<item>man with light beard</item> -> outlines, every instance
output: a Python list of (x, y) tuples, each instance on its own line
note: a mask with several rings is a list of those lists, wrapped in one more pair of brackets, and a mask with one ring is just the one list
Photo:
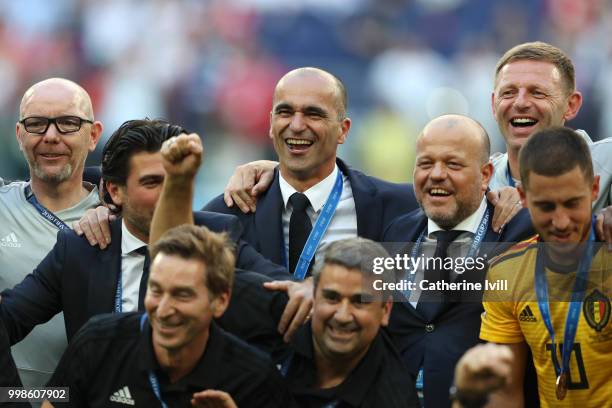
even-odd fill
[[(19, 120), (16, 124), (16, 139), (28, 163), (31, 181), (9, 183), (0, 188), (0, 257), (3, 267), (0, 276), (0, 289), (12, 287), (23, 279), (44, 257), (55, 243), (57, 232), (80, 218), (86, 209), (94, 207), (99, 203), (97, 189), (92, 185), (83, 182), (82, 176), (85, 159), (89, 151), (93, 151), (102, 133), (102, 124), (94, 119), (90, 97), (84, 89), (72, 81), (59, 78), (53, 78), (39, 82), (28, 89), (22, 99), (19, 112)], [(25, 386), (40, 386), (45, 383), (54, 369), (66, 345), (62, 315), (37, 328), (25, 341), (13, 347), (13, 355)]]
[[(534, 234), (528, 216), (523, 209), (498, 233), (493, 230), (492, 223), (494, 207), (485, 197), (493, 167), (489, 160), (489, 141), (487, 133), (478, 122), (462, 115), (446, 115), (434, 119), (427, 124), (417, 139), (414, 178), (415, 194), (422, 208), (395, 219), (384, 233), (383, 240), (387, 242), (416, 243), (409, 253), (415, 258), (422, 256), (433, 258), (486, 258), (504, 249), (508, 242), (515, 242)], [(433, 268), (417, 268), (413, 277), (418, 289), (406, 294), (407, 299), (393, 309), (389, 325), (389, 330), (406, 364), (414, 376), (422, 379), (424, 402), (426, 407), (450, 407), (449, 393), (455, 365), (464, 352), (477, 343), (482, 309), (480, 293), (440, 291), (436, 293), (419, 289), (421, 282), (483, 282), (484, 268), (444, 270)]]

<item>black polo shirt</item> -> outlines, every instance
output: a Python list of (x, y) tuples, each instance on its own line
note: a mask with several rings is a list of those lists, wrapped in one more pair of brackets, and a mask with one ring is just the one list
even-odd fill
[[(172, 385), (155, 358), (151, 339), (152, 329), (146, 320), (142, 332), (140, 328), (141, 312), (95, 316), (77, 334), (64, 354), (48, 386), (70, 386), (70, 406), (88, 407), (161, 407), (152, 387), (148, 373), (154, 372), (158, 380), (163, 401), (170, 407), (189, 407), (193, 393), (208, 389), (222, 390), (229, 393), (239, 407), (285, 407), (291, 405), (291, 398), (286, 386), (276, 368), (266, 355), (212, 324), (205, 352), (192, 372)], [(56, 407), (64, 404), (54, 403)]]
[(383, 331), (379, 331), (364, 357), (343, 383), (335, 387), (327, 389), (316, 389), (316, 373), (311, 324), (307, 323), (297, 332), (292, 343), (294, 352), (282, 365), (292, 394), (300, 407), (335, 408), (345, 408), (349, 407), (370, 408), (419, 407), (414, 379), (408, 371), (391, 342)]

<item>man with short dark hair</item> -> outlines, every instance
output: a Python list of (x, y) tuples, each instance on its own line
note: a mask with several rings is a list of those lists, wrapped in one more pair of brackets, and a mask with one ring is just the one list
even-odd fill
[(612, 280), (610, 253), (595, 241), (592, 204), (598, 196), (599, 176), (594, 174), (588, 145), (576, 132), (567, 128), (554, 127), (535, 133), (522, 147), (519, 158), (522, 183), (518, 186), (523, 205), (528, 208), (538, 235), (515, 246), (492, 262), (487, 279), (508, 281), (508, 289), (504, 291), (489, 290), (485, 292), (480, 338), (491, 342), (508, 344), (513, 353), (511, 379), (503, 390), (494, 394), (494, 406), (521, 406), (523, 379), (528, 349), (533, 355), (533, 361), (537, 371), (540, 402), (542, 406), (605, 406), (612, 399), (612, 389), (609, 385), (612, 370), (610, 365), (612, 328), (610, 321), (610, 303)]
[(167, 232), (151, 249), (152, 262), (145, 302), (146, 314), (132, 313), (101, 316), (94, 318), (81, 329), (69, 346), (48, 386), (67, 386), (71, 389), (69, 406), (86, 407), (104, 407), (116, 404), (143, 406), (199, 406), (210, 399), (203, 390), (220, 390), (232, 397), (223, 407), (231, 407), (233, 402), (241, 407), (284, 407), (292, 405), (292, 400), (276, 368), (265, 355), (216, 326), (213, 319), (221, 316), (228, 307), (234, 275), (234, 256), (231, 245), (226, 235), (213, 233), (204, 227), (181, 226)]

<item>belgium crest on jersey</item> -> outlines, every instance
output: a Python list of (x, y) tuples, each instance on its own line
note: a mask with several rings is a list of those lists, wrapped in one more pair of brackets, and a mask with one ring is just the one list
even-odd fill
[(607, 325), (610, 319), (611, 309), (610, 300), (602, 294), (599, 290), (595, 289), (583, 300), (583, 312), (585, 319), (589, 326), (599, 332)]

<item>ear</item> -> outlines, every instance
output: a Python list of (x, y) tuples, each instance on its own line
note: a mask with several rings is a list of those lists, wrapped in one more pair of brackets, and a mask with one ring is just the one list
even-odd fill
[(269, 119), (270, 124), (269, 129), (269, 138), (273, 140), (274, 139), (272, 126), (273, 122), (273, 112), (271, 111), (270, 110)]
[(21, 151), (23, 151), (23, 145), (22, 136), (19, 131), (20, 129), (21, 124), (18, 122), (16, 124), (16, 139), (19, 145)]
[(494, 117), (496, 116), (495, 101), (495, 94), (494, 90), (491, 94), (491, 105), (492, 113)]
[(351, 120), (348, 118), (344, 118), (341, 123), (340, 128), (340, 133), (338, 137), (337, 142), (339, 144), (344, 144), (348, 135), (351, 125)]
[(487, 190), (488, 186), (493, 174), (494, 170), (494, 169), (493, 165), (491, 161), (486, 162), (483, 166), (482, 164), (481, 170), (482, 180), (482, 190), (485, 191)]
[(231, 292), (223, 292), (215, 297), (212, 301), (210, 307), (214, 318), (218, 318), (222, 316), (226, 310), (229, 304), (231, 296)]
[(516, 186), (520, 199), (522, 207), (525, 208), (527, 208), (526, 194), (525, 187), (522, 182)]
[(592, 187), (592, 201), (595, 202), (599, 193), (600, 183), (600, 176), (595, 174)]
[(101, 122), (99, 121), (95, 121), (92, 125), (92, 126), (90, 134), (89, 147), (89, 151), (92, 152), (94, 151), (103, 131), (103, 126)]
[(389, 325), (389, 320), (393, 305), (392, 297), (390, 295), (386, 302), (384, 302), (382, 306), (383, 308), (383, 315), (381, 321), (381, 326), (385, 327)]
[(121, 186), (112, 182), (107, 181), (105, 184), (106, 189), (112, 200), (115, 205), (121, 207), (124, 203), (126, 193), (125, 190), (125, 186)]
[(566, 122), (576, 117), (581, 107), (582, 103), (582, 96), (580, 92), (575, 91), (568, 97), (567, 102), (567, 108), (565, 113), (563, 117)]

